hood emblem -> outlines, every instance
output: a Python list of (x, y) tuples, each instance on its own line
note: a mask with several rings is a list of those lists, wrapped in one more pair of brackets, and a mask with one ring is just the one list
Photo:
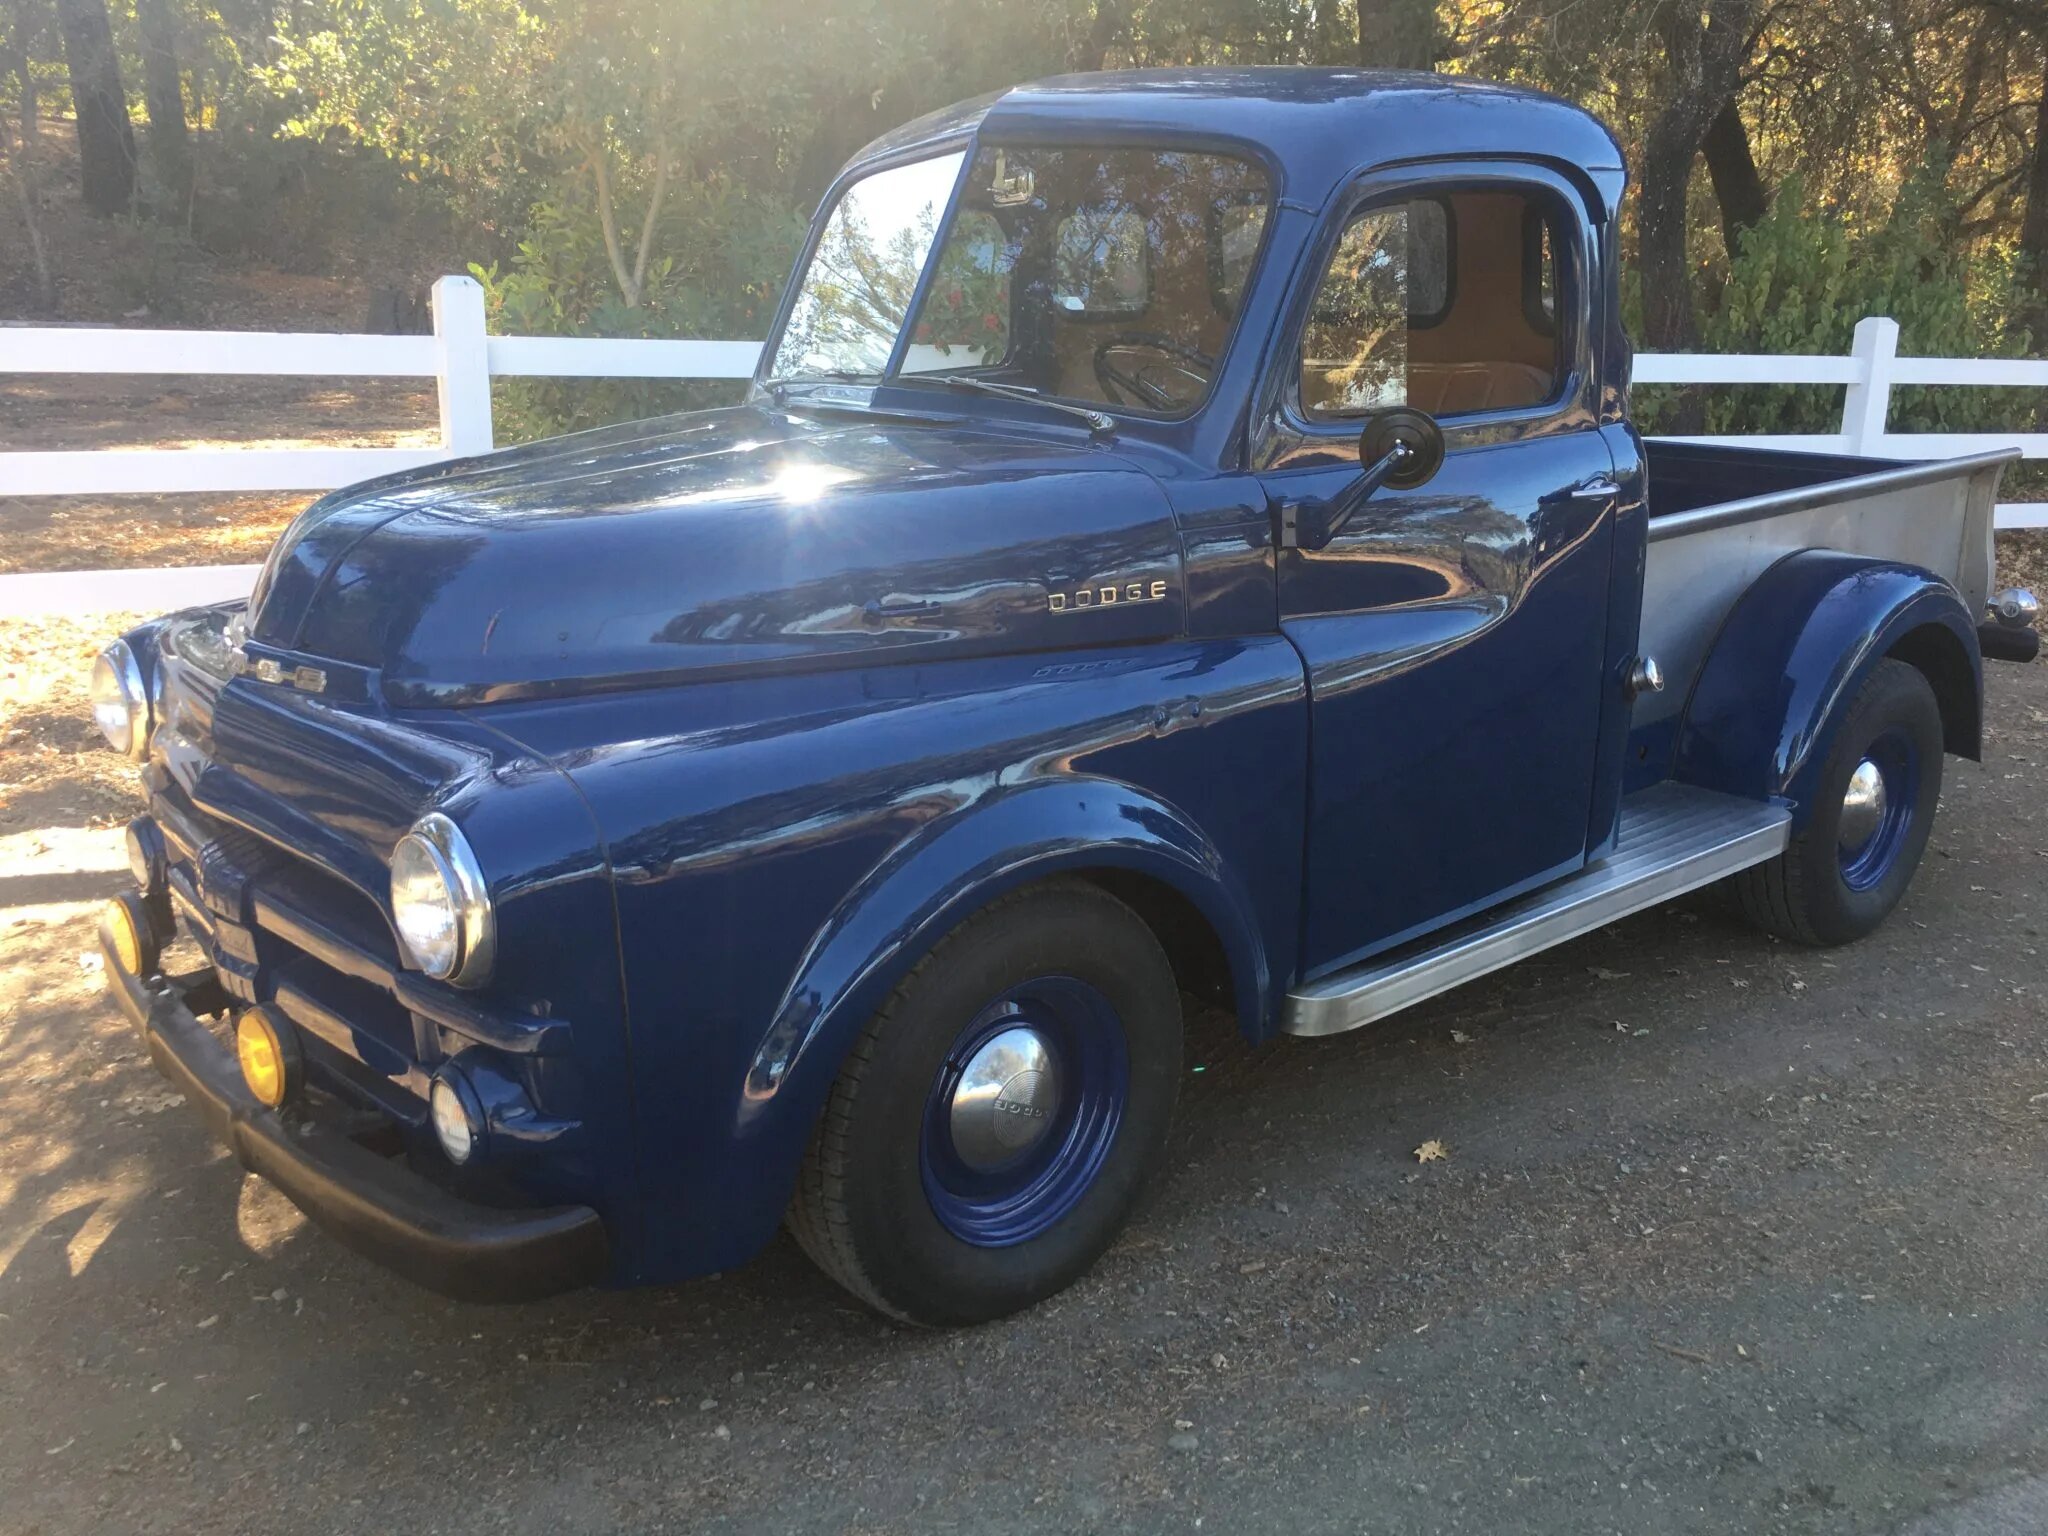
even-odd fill
[(1154, 579), (1148, 582), (1140, 580), (1090, 583), (1070, 590), (1050, 592), (1048, 599), (1048, 610), (1053, 613), (1064, 613), (1163, 600), (1167, 596), (1168, 584), (1165, 579)]

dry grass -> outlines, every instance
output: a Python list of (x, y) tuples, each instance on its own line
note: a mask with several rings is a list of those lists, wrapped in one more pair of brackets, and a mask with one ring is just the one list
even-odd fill
[(103, 829), (127, 820), (138, 804), (135, 770), (106, 749), (89, 717), (86, 686), (92, 660), (108, 638), (137, 622), (141, 615), (108, 615), (10, 620), (0, 624), (0, 836), (43, 829)]

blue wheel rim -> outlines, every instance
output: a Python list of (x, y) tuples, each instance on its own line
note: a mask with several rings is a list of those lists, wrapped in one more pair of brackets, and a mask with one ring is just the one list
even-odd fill
[(1883, 809), (1870, 833), (1852, 845), (1838, 845), (1841, 875), (1847, 888), (1860, 892), (1879, 886), (1892, 873), (1906, 844), (1916, 811), (1920, 776), (1919, 753), (1914, 741), (1903, 729), (1893, 728), (1882, 733), (1866, 748), (1862, 759), (1874, 766), (1883, 787)]
[[(928, 1093), (918, 1153), (922, 1184), (933, 1214), (952, 1235), (977, 1247), (1008, 1248), (1039, 1237), (1069, 1215), (1095, 1184), (1114, 1144), (1126, 1108), (1130, 1075), (1128, 1045), (1119, 1013), (1102, 992), (1077, 978), (1053, 975), (1034, 978), (1009, 989), (985, 1006), (958, 1034)], [(1060, 1088), (1050, 1124), (1029, 1147), (994, 1165), (971, 1159), (955, 1141), (953, 1105), (965, 1068), (997, 1037), (1020, 1028), (1031, 1030), (1042, 1042)]]

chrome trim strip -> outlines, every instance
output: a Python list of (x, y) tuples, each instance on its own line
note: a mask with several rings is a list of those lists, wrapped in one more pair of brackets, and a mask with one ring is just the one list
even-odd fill
[(1316, 1037), (1360, 1027), (1570, 939), (1776, 856), (1787, 843), (1790, 815), (1783, 807), (1666, 783), (1625, 800), (1619, 843), (1613, 856), (1568, 879), (1466, 923), (1431, 948), (1392, 959), (1378, 958), (1290, 993), (1284, 1005), (1282, 1027), (1286, 1033)]
[(1662, 517), (1651, 514), (1646, 538), (1652, 544), (1692, 533), (1733, 526), (1789, 512), (1815, 509), (1880, 493), (1967, 477), (1979, 471), (2021, 460), (2022, 450), (2015, 448), (1955, 458), (1909, 463), (1846, 478), (1723, 503)]

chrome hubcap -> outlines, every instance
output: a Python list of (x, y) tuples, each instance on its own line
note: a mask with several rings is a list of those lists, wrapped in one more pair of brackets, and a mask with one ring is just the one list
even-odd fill
[(1883, 775), (1876, 763), (1867, 758), (1859, 762), (1849, 779), (1838, 829), (1838, 843), (1844, 850), (1853, 850), (1867, 843), (1883, 822), (1886, 808), (1886, 789)]
[(948, 1109), (951, 1140), (960, 1159), (975, 1170), (988, 1169), (1010, 1161), (1035, 1145), (1052, 1128), (1059, 1105), (1060, 1087), (1055, 1063), (1046, 1041), (1036, 1029), (1020, 1026), (1004, 1030), (985, 1042), (963, 1066)]

